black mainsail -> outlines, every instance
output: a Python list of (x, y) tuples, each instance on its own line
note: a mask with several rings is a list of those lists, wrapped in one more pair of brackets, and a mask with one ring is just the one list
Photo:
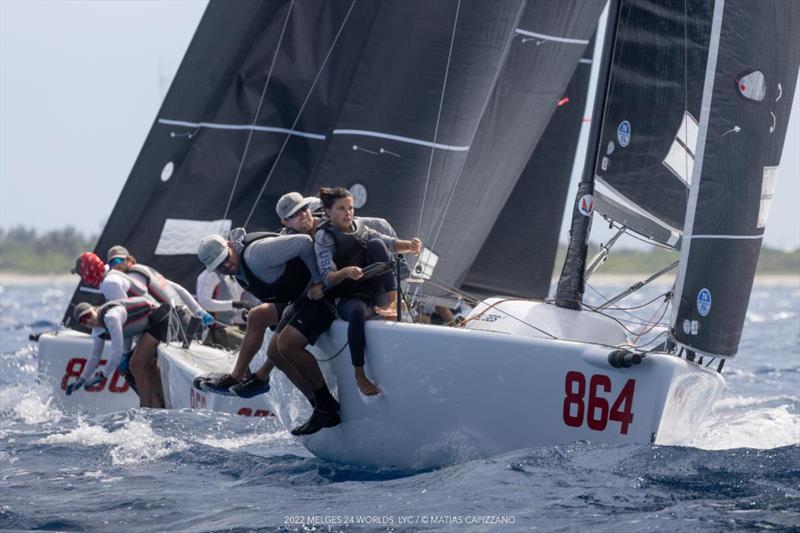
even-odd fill
[[(436, 276), (456, 285), (466, 273), (523, 170), (590, 37), (602, 5), (601, 0), (558, 2), (538, 0), (410, 2), (402, 1), (254, 1), (210, 2), (95, 251), (101, 256), (114, 244), (125, 244), (138, 259), (190, 288), (200, 268), (193, 253), (202, 236), (241, 225), (254, 230), (278, 226), (273, 209), (279, 195), (294, 189), (310, 196), (322, 185), (345, 185), (356, 193), (361, 214), (389, 218), (401, 236), (421, 235), (442, 260)], [(94, 296), (79, 288), (72, 301), (90, 300)]]
[[(560, 228), (558, 223), (543, 224), (543, 220), (560, 221), (566, 199), (579, 137), (587, 114), (586, 103), (589, 86), (594, 42), (590, 41), (562, 97), (554, 104), (555, 110), (534, 151), (469, 271), (460, 288), (471, 295), (495, 295), (542, 299), (547, 298), (557, 251)], [(503, 265), (503, 276), (497, 276), (497, 264)]]

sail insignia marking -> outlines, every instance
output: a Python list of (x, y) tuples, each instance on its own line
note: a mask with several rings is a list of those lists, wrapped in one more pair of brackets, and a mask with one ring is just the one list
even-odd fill
[(745, 98), (759, 102), (764, 100), (766, 93), (766, 81), (763, 72), (756, 70), (739, 77), (737, 84), (740, 94)]
[(320, 140), (325, 140), (325, 135), (278, 127), (262, 126), (247, 124), (227, 124), (207, 122), (193, 122), (178, 120), (158, 118), (158, 123), (168, 125), (197, 128), (203, 128), (225, 130), (233, 130), (237, 131), (246, 130), (270, 133), (280, 133), (298, 136), (311, 139)]
[(194, 220), (169, 218), (165, 220), (159, 240), (154, 252), (155, 255), (169, 256), (176, 255), (196, 255), (198, 245), (203, 238), (212, 233), (217, 233), (226, 236), (231, 229), (231, 219), (217, 220)]
[(365, 130), (351, 129), (336, 129), (332, 131), (334, 135), (348, 135), (372, 137), (379, 138), (401, 142), (434, 148), (443, 150), (456, 151), (460, 151), (464, 152), (470, 149), (469, 145), (463, 146), (435, 143), (418, 139), (379, 132)]
[(514, 32), (517, 34), (535, 38), (540, 40), (539, 44), (546, 41), (556, 42), (569, 44), (588, 45), (590, 40), (580, 39), (576, 39), (563, 37), (544, 34), (525, 30), (518, 28)]
[(174, 164), (171, 160), (164, 165), (161, 173), (160, 178), (162, 182), (166, 182), (172, 177), (174, 170)]

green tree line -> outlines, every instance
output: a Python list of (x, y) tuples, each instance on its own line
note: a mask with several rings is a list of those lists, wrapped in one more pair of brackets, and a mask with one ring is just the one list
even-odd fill
[[(33, 274), (67, 274), (74, 264), (75, 258), (82, 252), (94, 249), (98, 236), (86, 236), (72, 227), (40, 233), (32, 228), (19, 226), (6, 231), (0, 227), (0, 271), (12, 273)], [(636, 250), (620, 248), (612, 250), (605, 264), (600, 267), (598, 273), (623, 274), (652, 273), (678, 259), (678, 252), (656, 248), (648, 250)], [(800, 274), (800, 249), (788, 252), (764, 247), (761, 252), (758, 267), (758, 274)], [(563, 263), (564, 247), (561, 246), (556, 260), (555, 273), (559, 272)], [(591, 246), (589, 256), (592, 257), (597, 251), (596, 246)]]
[(35, 229), (19, 226), (6, 230), (0, 227), (0, 271), (12, 273), (31, 274), (66, 274), (74, 265), (75, 259), (80, 253), (94, 249), (98, 236), (86, 236), (73, 227), (49, 231), (40, 234)]

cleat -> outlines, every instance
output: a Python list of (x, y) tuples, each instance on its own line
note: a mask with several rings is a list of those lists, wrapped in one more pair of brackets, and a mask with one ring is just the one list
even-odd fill
[(262, 381), (253, 374), (251, 377), (241, 382), (230, 386), (228, 390), (230, 394), (242, 398), (250, 398), (268, 392), (270, 389), (269, 381)]

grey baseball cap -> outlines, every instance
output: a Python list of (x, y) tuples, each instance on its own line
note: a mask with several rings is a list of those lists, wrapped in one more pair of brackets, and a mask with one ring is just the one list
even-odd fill
[(81, 302), (75, 306), (73, 312), (73, 316), (76, 321), (80, 323), (81, 318), (91, 312), (93, 306), (86, 302)]
[(126, 248), (120, 245), (115, 245), (110, 248), (107, 253), (107, 263), (116, 258), (120, 258), (124, 259), (130, 256), (130, 254)]
[(198, 259), (206, 266), (206, 270), (211, 272), (224, 262), (228, 255), (228, 250), (227, 241), (219, 235), (215, 234), (206, 237), (200, 242), (197, 253)]
[(304, 198), (299, 192), (290, 192), (282, 196), (277, 203), (276, 208), (276, 213), (279, 218), (284, 219), (288, 218), (304, 207), (308, 207), (315, 199), (314, 197), (308, 197)]

